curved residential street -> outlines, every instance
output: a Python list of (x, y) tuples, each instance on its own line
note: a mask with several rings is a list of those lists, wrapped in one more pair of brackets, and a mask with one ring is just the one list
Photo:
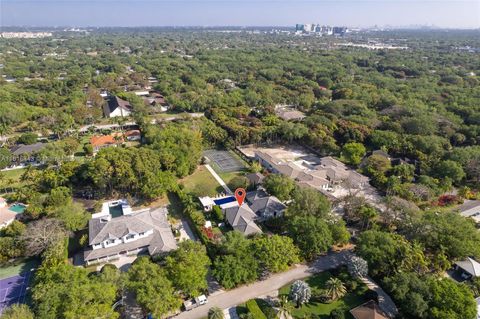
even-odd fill
[[(326, 270), (333, 269), (345, 264), (351, 258), (352, 254), (350, 251), (344, 251), (337, 253), (331, 253), (325, 256), (319, 257), (316, 261), (309, 265), (299, 265), (285, 272), (273, 275), (265, 280), (257, 282), (228, 291), (215, 293), (210, 296), (207, 304), (194, 309), (190, 311), (183, 312), (174, 317), (177, 319), (199, 319), (207, 317), (208, 311), (211, 307), (218, 307), (222, 309), (229, 308), (247, 301), (247, 300), (261, 296), (275, 296), (279, 288), (295, 280), (308, 277), (315, 273), (321, 272)], [(370, 279), (366, 278), (366, 284), (379, 293), (379, 300), (381, 308), (386, 312), (391, 313), (396, 313), (396, 308), (393, 302), (384, 291)]]

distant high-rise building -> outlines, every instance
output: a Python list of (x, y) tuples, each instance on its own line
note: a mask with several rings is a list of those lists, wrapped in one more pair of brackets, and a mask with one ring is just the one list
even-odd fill
[(296, 24), (296, 31), (304, 31), (304, 25), (302, 24)]

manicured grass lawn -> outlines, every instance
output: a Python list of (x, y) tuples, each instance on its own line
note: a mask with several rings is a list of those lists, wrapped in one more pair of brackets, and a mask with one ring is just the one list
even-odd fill
[[(348, 311), (368, 301), (365, 294), (369, 289), (363, 284), (358, 284), (357, 288), (351, 292), (347, 290), (347, 294), (342, 298), (330, 303), (321, 303), (313, 297), (309, 303), (304, 305), (299, 308), (294, 308), (293, 314), (294, 318), (304, 318), (305, 315), (312, 314), (318, 315), (321, 319), (326, 319), (330, 318), (330, 314), (333, 310), (338, 308), (345, 309), (345, 318), (354, 319)], [(333, 275), (327, 271), (315, 275), (304, 280), (309, 284), (312, 289), (312, 291), (316, 289), (324, 289), (326, 281)], [(291, 284), (282, 287), (279, 291), (279, 295), (288, 295), (289, 293)]]
[(11, 265), (4, 267), (0, 267), (0, 280), (6, 278), (14, 276), (24, 272), (29, 271), (33, 268), (35, 268), (39, 265), (39, 261), (35, 259), (27, 259), (25, 260), (18, 260)]
[(185, 187), (186, 191), (196, 196), (212, 196), (220, 192), (224, 191), (222, 187), (218, 184), (216, 180), (204, 166), (199, 166), (195, 172), (191, 175), (184, 178), (180, 181)]

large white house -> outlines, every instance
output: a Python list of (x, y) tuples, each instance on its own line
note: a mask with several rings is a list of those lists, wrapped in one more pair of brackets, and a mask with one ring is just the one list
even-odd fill
[(111, 117), (109, 118), (118, 117), (129, 117), (132, 111), (132, 107), (129, 102), (120, 98), (116, 96), (110, 96), (107, 101), (103, 108), (105, 117)]
[(84, 254), (85, 264), (104, 263), (124, 255), (137, 255), (141, 253), (148, 253), (152, 255), (162, 254), (177, 248), (177, 245), (167, 219), (167, 209), (163, 207), (151, 210), (150, 208), (134, 211), (132, 209), (125, 200), (120, 200), (103, 203), (101, 212), (94, 214), (89, 222), (89, 247)]

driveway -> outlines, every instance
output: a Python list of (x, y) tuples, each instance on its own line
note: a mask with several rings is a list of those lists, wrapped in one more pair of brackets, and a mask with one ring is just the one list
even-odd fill
[(346, 263), (352, 254), (348, 251), (343, 251), (338, 253), (332, 253), (318, 258), (315, 262), (310, 265), (298, 265), (286, 272), (275, 274), (265, 280), (241, 287), (212, 296), (210, 296), (207, 304), (194, 309), (190, 311), (183, 312), (174, 318), (178, 319), (199, 319), (207, 317), (208, 311), (211, 307), (218, 307), (222, 309), (230, 308), (259, 296), (275, 296), (278, 289), (291, 282), (308, 277), (318, 272), (336, 268)]
[(185, 219), (181, 219), (181, 226), (179, 229), (180, 234), (179, 241), (188, 240), (197, 241), (198, 239), (193, 232), (190, 227), (187, 220)]

